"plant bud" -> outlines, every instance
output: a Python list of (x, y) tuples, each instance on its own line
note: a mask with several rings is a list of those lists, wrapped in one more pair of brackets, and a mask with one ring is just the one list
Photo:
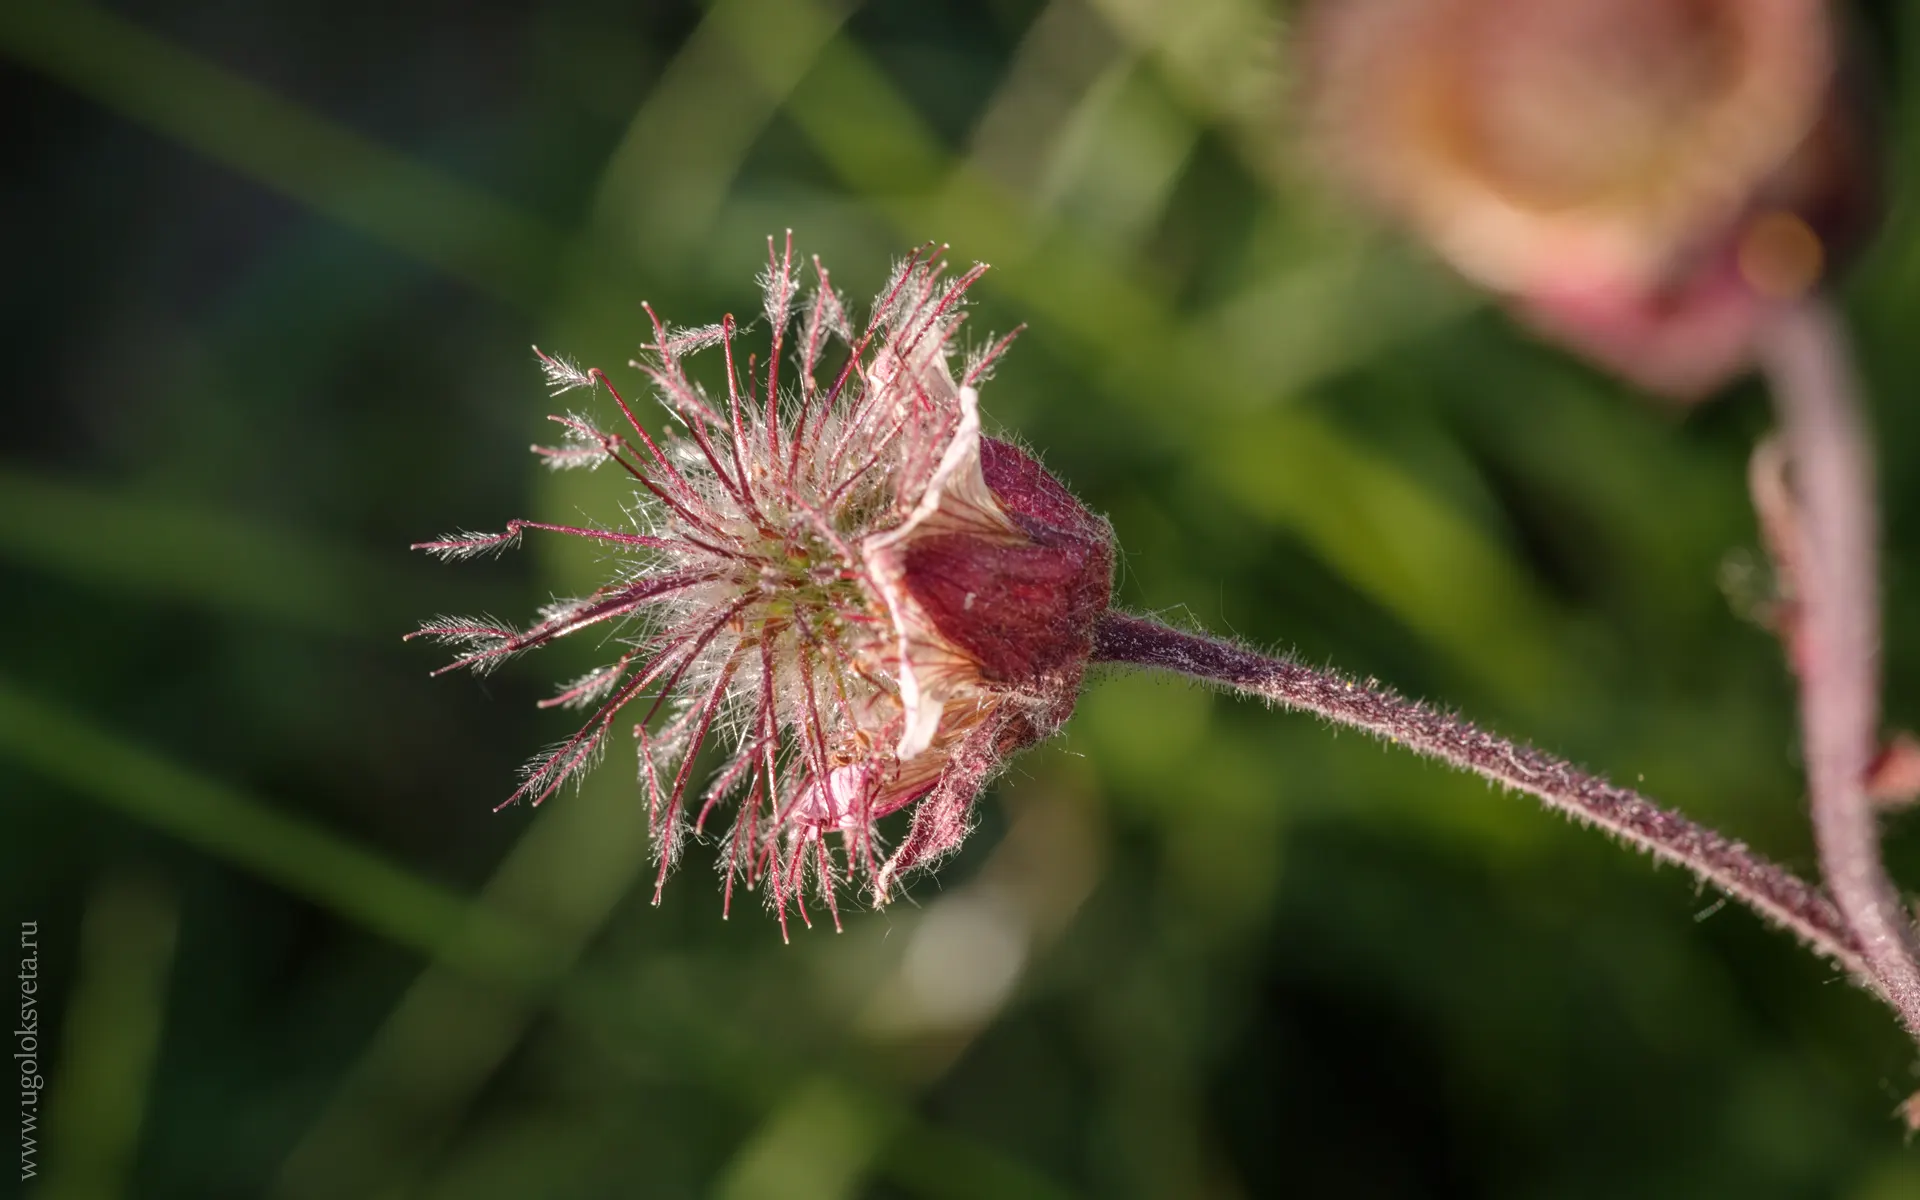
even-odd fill
[(1513, 299), (1520, 314), (1537, 328), (1645, 385), (1679, 396), (1702, 393), (1746, 365), (1755, 328), (1768, 305), (1817, 287), (1870, 221), (1874, 171), (1860, 108), (1836, 79), (1838, 32), (1824, 0), (1323, 0), (1304, 34), (1313, 116), (1324, 153), (1377, 204), (1405, 221), (1463, 274)]

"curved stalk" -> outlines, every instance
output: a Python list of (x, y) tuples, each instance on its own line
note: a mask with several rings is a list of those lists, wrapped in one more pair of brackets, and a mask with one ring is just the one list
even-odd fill
[(1812, 823), (1824, 878), (1882, 993), (1920, 1038), (1920, 968), (1913, 926), (1882, 863), (1876, 811), (1865, 785), (1878, 739), (1880, 616), (1873, 464), (1840, 321), (1822, 301), (1810, 300), (1779, 310), (1758, 342), (1759, 359), (1776, 397), (1799, 504), (1794, 550), (1799, 598), (1796, 652)]
[(1096, 631), (1094, 660), (1156, 668), (1202, 680), (1368, 733), (1536, 799), (1579, 822), (1600, 828), (1664, 861), (1678, 865), (1778, 925), (1882, 995), (1887, 994), (1835, 904), (1823, 891), (1746, 847), (1671, 810), (1540, 751), (1491, 734), (1454, 715), (1342, 675), (1267, 656), (1212, 637), (1178, 630), (1145, 618), (1115, 613), (1105, 616)]

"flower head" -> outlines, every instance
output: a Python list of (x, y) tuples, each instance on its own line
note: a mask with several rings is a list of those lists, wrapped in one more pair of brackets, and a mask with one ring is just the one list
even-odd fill
[(1871, 168), (1853, 98), (1836, 81), (1839, 36), (1826, 0), (1321, 0), (1306, 37), (1314, 114), (1327, 154), (1376, 202), (1407, 222), (1464, 275), (1511, 297), (1535, 326), (1650, 387), (1684, 396), (1704, 390), (1744, 364), (1761, 311), (1769, 301), (1810, 289), (1868, 220)]
[[(613, 552), (616, 577), (589, 596), (553, 604), (524, 630), (487, 619), (440, 618), (418, 631), (461, 649), (451, 666), (488, 670), (514, 654), (604, 622), (614, 625), (621, 656), (543, 703), (591, 710), (582, 730), (531, 762), (512, 800), (542, 801), (598, 759), (617, 720), (643, 699), (635, 726), (659, 865), (656, 896), (688, 833), (707, 833), (724, 807), (734, 814), (722, 857), (729, 905), (735, 880), (765, 887), (784, 929), (789, 901), (808, 919), (804, 894), (810, 878), (838, 921), (834, 886), (842, 876), (864, 878), (883, 902), (896, 878), (951, 851), (966, 833), (971, 800), (1011, 754), (1046, 737), (1072, 712), (1097, 621), (1111, 598), (1112, 534), (1024, 451), (981, 434), (977, 391), (1012, 335), (953, 363), (966, 292), (985, 267), (949, 277), (937, 251), (920, 251), (898, 266), (859, 333), (817, 259), (813, 290), (800, 304), (790, 235), (782, 253), (770, 241), (764, 312), (772, 343), (763, 364), (738, 361), (735, 322), (681, 330), (653, 318), (653, 340), (639, 363), (672, 421), (672, 434), (654, 439), (605, 375), (535, 351), (555, 393), (606, 390), (628, 429), (607, 431), (583, 415), (555, 416), (567, 433), (561, 446), (534, 448), (554, 468), (616, 466), (634, 486), (629, 529), (513, 521), (503, 533), (454, 535), (417, 546), (450, 559), (498, 550), (531, 528), (595, 540)], [(726, 395), (713, 395), (687, 371), (692, 354), (718, 349)], [(712, 780), (694, 789), (695, 758), (710, 738), (723, 742), (727, 756)], [(912, 821), (898, 846), (884, 848), (875, 822), (911, 807)]]

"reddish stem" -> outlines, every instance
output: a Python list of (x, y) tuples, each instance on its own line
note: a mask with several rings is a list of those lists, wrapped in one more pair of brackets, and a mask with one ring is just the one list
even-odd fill
[(1540, 800), (1548, 808), (1604, 830), (1662, 860), (1680, 866), (1791, 933), (1877, 991), (1887, 994), (1838, 909), (1823, 891), (1743, 845), (1632, 792), (1542, 752), (1483, 731), (1463, 719), (1373, 685), (1134, 616), (1113, 613), (1103, 618), (1095, 633), (1095, 660), (1159, 668), (1216, 684), (1360, 730)]
[(1808, 765), (1811, 818), (1824, 878), (1880, 989), (1915, 1036), (1920, 1038), (1920, 971), (1912, 922), (1882, 864), (1876, 812), (1865, 784), (1878, 742), (1880, 615), (1873, 463), (1841, 323), (1824, 303), (1810, 300), (1779, 309), (1757, 342), (1759, 359), (1775, 394), (1800, 505), (1796, 532), (1800, 596), (1798, 651), (1802, 733)]

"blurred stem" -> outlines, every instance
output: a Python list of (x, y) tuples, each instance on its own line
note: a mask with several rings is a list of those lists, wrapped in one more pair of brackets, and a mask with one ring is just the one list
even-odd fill
[(167, 995), (177, 937), (179, 904), (173, 890), (158, 880), (129, 876), (110, 879), (96, 891), (85, 914), (78, 977), (66, 1015), (60, 1068), (51, 1090), (47, 1129), (49, 1169), (41, 1200), (102, 1200), (132, 1194), (130, 1184), (164, 1026)]
[(1799, 504), (1794, 560), (1799, 564), (1798, 669), (1812, 824), (1824, 877), (1877, 985), (1914, 1035), (1920, 1038), (1920, 973), (1912, 924), (1882, 863), (1876, 812), (1865, 783), (1878, 739), (1880, 613), (1873, 461), (1844, 332), (1836, 314), (1822, 301), (1810, 300), (1779, 310), (1758, 342), (1759, 359), (1774, 391)]
[(0, 677), (0, 760), (26, 767), (179, 839), (218, 860), (233, 863), (368, 930), (480, 976), (531, 988), (550, 985), (564, 966), (552, 954), (541, 929), (474, 906), (453, 891), (423, 879), (301, 817), (277, 809), (120, 738), (84, 717)]
[(0, 53), (61, 82), (130, 119), (155, 129), (407, 255), (432, 265), (504, 302), (535, 309), (544, 304), (567, 243), (560, 233), (482, 191), (352, 132), (97, 5), (64, 0), (59, 3), (0, 5)]
[(302, 533), (207, 507), (193, 507), (129, 488), (97, 487), (0, 467), (0, 557), (93, 585), (119, 600), (163, 598), (270, 621), (306, 631), (343, 635), (387, 635), (402, 622), (402, 607), (426, 590), (365, 556)]
[(1354, 728), (1539, 800), (1548, 808), (1608, 832), (1660, 859), (1680, 866), (1786, 930), (1884, 995), (1886, 991), (1833, 902), (1819, 889), (1735, 841), (1559, 759), (1482, 730), (1463, 719), (1369, 683), (1266, 655), (1205, 635), (1177, 630), (1151, 620), (1117, 613), (1106, 616), (1096, 631), (1094, 660), (1156, 668), (1203, 680)]

